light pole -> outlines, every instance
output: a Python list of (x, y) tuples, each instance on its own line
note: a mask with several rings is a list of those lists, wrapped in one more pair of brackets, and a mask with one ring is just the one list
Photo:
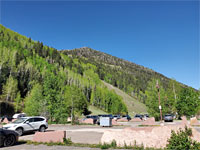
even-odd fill
[(156, 87), (158, 90), (158, 96), (159, 104), (160, 116), (162, 122), (162, 108), (160, 102), (160, 92), (159, 87), (160, 89), (158, 82), (158, 81), (157, 79)]

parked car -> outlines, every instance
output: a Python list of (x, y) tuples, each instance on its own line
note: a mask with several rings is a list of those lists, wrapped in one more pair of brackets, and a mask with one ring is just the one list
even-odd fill
[(11, 146), (15, 144), (17, 141), (18, 143), (18, 140), (19, 136), (17, 132), (10, 130), (5, 130), (1, 128), (0, 129), (0, 147), (5, 146)]
[(100, 114), (102, 115), (98, 115), (98, 117), (111, 117), (109, 118), (113, 119), (113, 115), (111, 114)]
[(147, 120), (149, 117), (149, 115), (148, 114), (144, 114), (143, 116), (143, 120)]
[(129, 115), (123, 115), (122, 118), (124, 118), (128, 120), (128, 121), (132, 119), (131, 118)]
[(121, 116), (119, 115), (114, 115), (113, 118), (115, 120), (117, 120), (121, 118)]
[(32, 131), (36, 131), (45, 132), (48, 127), (47, 119), (43, 117), (37, 116), (39, 117), (23, 117), (18, 119), (13, 122), (3, 126), (3, 129), (7, 129), (15, 131), (21, 136), (23, 133)]
[(21, 118), (22, 117), (26, 117), (26, 114), (24, 113), (17, 113), (19, 114), (14, 114), (12, 118), (15, 119)]
[(173, 122), (173, 115), (171, 114), (166, 114), (164, 117), (164, 121), (167, 122)]
[(144, 116), (140, 114), (136, 114), (134, 118), (140, 118), (142, 121)]

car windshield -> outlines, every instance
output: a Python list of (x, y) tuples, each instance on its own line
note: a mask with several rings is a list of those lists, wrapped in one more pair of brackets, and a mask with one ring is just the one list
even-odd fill
[(165, 115), (165, 117), (171, 117), (173, 115)]
[(18, 124), (23, 122), (27, 119), (25, 118), (20, 118), (18, 119), (13, 122), (14, 124)]

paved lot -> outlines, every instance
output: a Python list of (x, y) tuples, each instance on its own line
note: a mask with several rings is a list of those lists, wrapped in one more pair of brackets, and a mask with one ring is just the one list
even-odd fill
[(65, 146), (54, 146), (38, 145), (32, 145), (23, 144), (19, 145), (16, 145), (11, 147), (1, 148), (0, 149), (3, 150), (101, 150), (97, 148), (79, 147)]
[[(80, 143), (95, 144), (99, 144), (102, 136), (104, 132), (104, 131), (109, 130), (121, 130), (125, 127), (128, 127), (126, 126), (103, 127), (98, 126), (84, 125), (76, 126), (66, 125), (49, 125), (48, 131), (61, 130), (65, 130), (66, 132), (67, 138), (71, 138), (71, 140), (75, 143)], [(21, 140), (32, 140), (34, 134), (28, 134), (26, 135), (22, 136), (18, 139)]]
[[(71, 138), (71, 140), (75, 143), (82, 143), (95, 144), (99, 144), (104, 131), (109, 130), (122, 130), (123, 128), (130, 127), (139, 127), (137, 126), (141, 123), (137, 122), (122, 122), (123, 126), (105, 127), (96, 126), (92, 125), (81, 125), (77, 126), (65, 125), (49, 125), (48, 131), (59, 130), (65, 130), (67, 134), (67, 138)], [(49, 150), (55, 150), (53, 149), (60, 150), (80, 150), (78, 149), (83, 150), (96, 150), (98, 149), (82, 147), (56, 146), (35, 145), (33, 145), (21, 144), (12, 147), (2, 148), (0, 150), (25, 150), (44, 150), (42, 149)], [(32, 140), (33, 138), (34, 133), (30, 133), (22, 136), (18, 139), (23, 140)], [(173, 125), (177, 124), (177, 125), (181, 123), (180, 121), (173, 121), (175, 122), (164, 123), (165, 125), (169, 124), (173, 124)], [(200, 133), (200, 127), (195, 127), (196, 128)]]

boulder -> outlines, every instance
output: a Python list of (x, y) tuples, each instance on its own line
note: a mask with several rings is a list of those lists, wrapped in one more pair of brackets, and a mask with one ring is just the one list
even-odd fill
[(81, 120), (81, 123), (90, 124), (94, 124), (94, 120), (90, 118), (83, 120)]
[(196, 117), (192, 117), (194, 118), (190, 118), (190, 125), (192, 125), (196, 126), (200, 125), (200, 124)]
[[(110, 143), (114, 140), (116, 141), (117, 145), (117, 146), (132, 145), (132, 146), (136, 144), (136, 145), (141, 146), (142, 144), (145, 148), (147, 147), (162, 148), (166, 147), (167, 141), (171, 136), (171, 132), (173, 129), (176, 133), (180, 128), (183, 129), (186, 127), (182, 125), (171, 125), (169, 126), (152, 127), (134, 128), (125, 128), (125, 129), (121, 131), (117, 131), (111, 130), (105, 131), (101, 139), (101, 143)], [(191, 126), (193, 134), (192, 139), (197, 141), (200, 142), (200, 133), (196, 130), (193, 128)]]
[(142, 125), (156, 125), (155, 120), (155, 119), (156, 118), (152, 117), (150, 118), (149, 118), (143, 122), (142, 121)]
[(134, 118), (129, 121), (131, 122), (139, 122), (143, 121), (139, 118)]
[(63, 142), (63, 138), (66, 138), (66, 131), (51, 131), (49, 132), (36, 132), (33, 138), (33, 142), (44, 142), (48, 143), (55, 142), (53, 143), (58, 142)]
[(121, 118), (116, 121), (118, 122), (128, 122), (128, 120), (124, 118)]
[(187, 120), (186, 116), (182, 116), (181, 118), (182, 120), (181, 124), (185, 126), (189, 125)]
[(6, 118), (4, 118), (3, 123), (7, 123), (5, 124), (9, 123), (8, 119)]
[(116, 120), (112, 119), (112, 125), (116, 126), (119, 125), (120, 125)]

